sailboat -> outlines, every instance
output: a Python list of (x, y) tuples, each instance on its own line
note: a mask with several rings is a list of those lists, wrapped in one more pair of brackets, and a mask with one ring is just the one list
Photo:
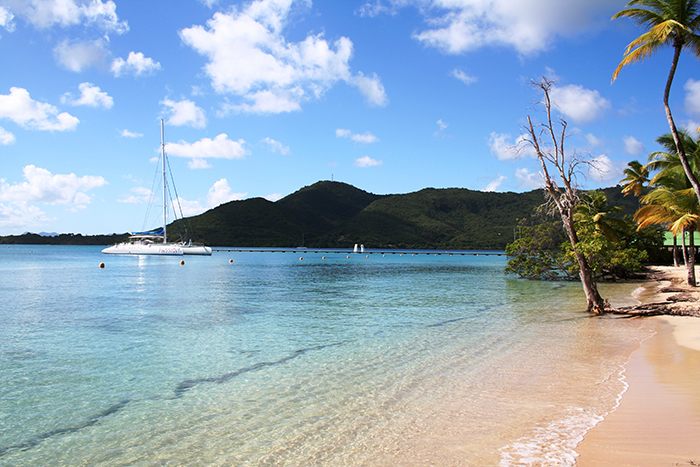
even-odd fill
[(159, 228), (143, 232), (130, 232), (129, 241), (113, 245), (102, 250), (104, 254), (156, 255), (211, 255), (212, 251), (210, 247), (193, 244), (191, 239), (186, 242), (182, 241), (178, 242), (168, 242), (167, 231), (167, 196), (166, 173), (166, 159), (164, 137), (164, 123), (161, 118), (161, 152), (163, 195), (163, 225)]

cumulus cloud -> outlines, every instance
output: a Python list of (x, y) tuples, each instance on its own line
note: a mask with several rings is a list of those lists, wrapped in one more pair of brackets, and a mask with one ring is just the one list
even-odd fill
[(467, 74), (467, 73), (462, 70), (458, 69), (454, 69), (450, 74), (452, 76), (461, 81), (466, 85), (470, 85), (474, 83), (478, 80), (477, 78)]
[(144, 204), (149, 202), (153, 194), (152, 190), (142, 187), (135, 187), (131, 189), (131, 194), (122, 198), (116, 200), (121, 203), (138, 204)]
[(10, 145), (14, 143), (16, 139), (14, 135), (10, 132), (1, 127), (0, 128), (0, 144), (5, 145)]
[(595, 157), (590, 162), (589, 169), (586, 177), (601, 183), (620, 179), (622, 175), (622, 171), (618, 168), (608, 156), (603, 154)]
[(143, 137), (143, 134), (135, 132), (132, 132), (126, 129), (125, 129), (121, 131), (120, 134), (122, 137), (133, 138)]
[[(534, 54), (547, 49), (552, 41), (558, 36), (570, 36), (590, 29), (592, 23), (602, 16), (607, 20), (615, 8), (610, 6), (610, 0), (588, 0), (584, 2), (573, 0), (562, 0), (555, 2), (548, 0), (426, 0), (411, 2), (404, 0), (389, 0), (393, 6), (417, 5), (426, 17), (426, 28), (413, 34), (415, 38), (427, 46), (435, 47), (448, 54), (457, 54), (471, 51), (490, 46), (499, 46), (512, 48), (522, 55)], [(381, 7), (364, 7), (362, 11), (375, 14), (383, 11)]]
[(108, 54), (105, 44), (102, 40), (90, 41), (81, 41), (73, 42), (65, 40), (57, 45), (53, 50), (55, 58), (59, 65), (70, 71), (78, 73), (83, 71), (91, 67), (98, 67), (106, 61)]
[(42, 103), (32, 100), (27, 89), (12, 87), (9, 95), (0, 95), (0, 118), (6, 118), (11, 120), (25, 129), (57, 131), (75, 130), (80, 120), (64, 112), (60, 113), (58, 109), (50, 104)]
[(350, 84), (354, 84), (365, 98), (366, 102), (371, 106), (377, 106), (382, 107), (388, 105), (388, 98), (384, 87), (376, 73), (375, 73), (370, 77), (366, 77), (362, 72), (358, 72), (358, 74), (350, 80)]
[(355, 166), (364, 168), (369, 167), (374, 167), (382, 165), (383, 161), (373, 159), (368, 156), (363, 156), (363, 157), (356, 159), (353, 165)]
[(379, 142), (379, 138), (369, 132), (362, 134), (352, 134), (351, 130), (345, 129), (336, 129), (336, 137), (341, 138), (348, 138), (355, 142), (369, 144)]
[(218, 12), (207, 22), (206, 27), (199, 25), (183, 29), (179, 33), (183, 42), (208, 59), (204, 69), (216, 92), (236, 96), (238, 100), (223, 105), (222, 112), (280, 113), (300, 110), (302, 102), (319, 98), (337, 82), (342, 81), (356, 87), (371, 105), (386, 105), (388, 101), (383, 85), (377, 75), (367, 76), (361, 73), (352, 74), (349, 65), (353, 52), (353, 45), (349, 38), (342, 37), (331, 44), (323, 38), (323, 34), (310, 35), (298, 42), (289, 42), (282, 33), (294, 5), (308, 6), (312, 2), (301, 0), (256, 0), (242, 7), (234, 7), (226, 13)]
[(498, 178), (492, 181), (485, 187), (484, 191), (489, 192), (495, 192), (500, 185), (507, 179), (507, 177), (499, 174)]
[(183, 214), (186, 216), (191, 216), (200, 214), (206, 210), (211, 209), (227, 202), (244, 199), (248, 193), (234, 193), (231, 189), (226, 179), (222, 178), (216, 182), (208, 191), (207, 196), (205, 200), (201, 200), (189, 201), (179, 197), (178, 201), (182, 207)]
[(38, 29), (45, 29), (56, 26), (65, 28), (78, 25), (84, 25), (94, 27), (103, 32), (121, 34), (127, 32), (129, 28), (127, 22), (119, 20), (116, 10), (116, 4), (111, 0), (104, 2), (100, 0), (44, 0), (16, 1), (4, 0), (4, 9), (12, 14), (22, 18)]
[(167, 121), (168, 125), (180, 126), (187, 125), (196, 128), (204, 128), (207, 122), (204, 110), (198, 107), (194, 102), (189, 100), (175, 101), (166, 98), (160, 103), (166, 107), (170, 117)]
[(634, 136), (623, 136), (624, 149), (625, 153), (633, 156), (637, 156), (643, 152), (644, 152), (644, 144), (637, 140)]
[(540, 174), (536, 172), (530, 172), (530, 170), (526, 168), (520, 168), (515, 170), (515, 177), (518, 181), (521, 188), (528, 189), (536, 189), (542, 187), (542, 178)]
[(291, 149), (287, 146), (285, 146), (280, 142), (266, 136), (262, 141), (269, 147), (272, 152), (277, 152), (283, 155), (288, 155)]
[(24, 203), (34, 203), (39, 202), (49, 204), (61, 204), (78, 206), (89, 204), (91, 200), (86, 192), (92, 189), (106, 185), (106, 180), (100, 176), (85, 176), (79, 177), (74, 174), (53, 174), (47, 170), (33, 165), (27, 165), (23, 170), (25, 181), (14, 185), (8, 184), (3, 180), (0, 186), (0, 201), (20, 205)]
[(205, 159), (217, 158), (230, 159), (242, 159), (249, 153), (244, 147), (245, 141), (241, 139), (237, 141), (230, 140), (226, 134), (222, 133), (212, 140), (209, 138), (204, 138), (191, 144), (183, 141), (176, 143), (167, 143), (165, 147), (166, 152), (170, 155), (180, 157), (189, 158), (189, 167), (193, 169), (210, 167)]
[(13, 21), (15, 15), (11, 11), (4, 7), (0, 6), (0, 27), (4, 28), (9, 32), (13, 32), (15, 28), (15, 25)]
[(120, 57), (112, 61), (111, 70), (115, 77), (118, 77), (127, 74), (131, 74), (135, 76), (139, 76), (151, 74), (161, 69), (160, 63), (153, 60), (152, 58), (146, 57), (140, 52), (136, 53), (132, 51), (128, 54), (127, 61)]
[(65, 93), (61, 100), (64, 103), (68, 103), (74, 106), (79, 106), (102, 107), (108, 109), (112, 107), (114, 103), (113, 98), (103, 91), (97, 86), (91, 83), (86, 82), (79, 84), (80, 96), (76, 98), (70, 93)]
[(44, 224), (50, 221), (42, 210), (33, 205), (27, 204), (16, 205), (0, 203), (0, 228), (7, 230), (26, 230), (29, 228)]
[(492, 132), (489, 139), (489, 145), (491, 154), (496, 156), (500, 160), (508, 160), (517, 158), (519, 154), (518, 151), (517, 142), (515, 143), (510, 142), (511, 136), (510, 134), (504, 134)]
[(684, 90), (686, 91), (685, 102), (685, 107), (687, 112), (691, 114), (700, 114), (700, 81), (692, 79), (689, 79), (684, 86)]
[(553, 105), (561, 111), (565, 116), (570, 117), (575, 123), (589, 123), (603, 116), (606, 110), (611, 107), (610, 102), (601, 96), (599, 92), (595, 90), (589, 90), (579, 85), (552, 86), (550, 93)]

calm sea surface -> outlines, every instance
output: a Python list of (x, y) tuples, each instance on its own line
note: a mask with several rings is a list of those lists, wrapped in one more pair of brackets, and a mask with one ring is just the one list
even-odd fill
[[(504, 256), (320, 253), (312, 251), (270, 252), (216, 252), (210, 257), (142, 257), (101, 255), (101, 247), (1, 245), (0, 256), (0, 466), (303, 465), (385, 466), (390, 465), (575, 465), (575, 447), (585, 432), (614, 408), (625, 389), (624, 365), (629, 355), (650, 332), (642, 320), (598, 319), (581, 312), (585, 305), (579, 284), (530, 282), (503, 276)], [(603, 289), (605, 295), (622, 301), (635, 285)]]

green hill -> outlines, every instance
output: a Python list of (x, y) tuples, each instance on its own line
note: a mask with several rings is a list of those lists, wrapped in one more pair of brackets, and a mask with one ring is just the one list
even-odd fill
[[(350, 248), (357, 243), (369, 248), (482, 249), (503, 249), (512, 240), (514, 230), (519, 218), (531, 216), (534, 208), (545, 202), (542, 190), (519, 193), (483, 192), (457, 188), (441, 189), (427, 188), (413, 193), (393, 195), (376, 195), (341, 182), (322, 181), (303, 188), (276, 202), (258, 198), (230, 202), (188, 219), (188, 234), (210, 246), (229, 247), (287, 247), (304, 245), (311, 248), (334, 247)], [(40, 237), (34, 234), (20, 236), (0, 237), (0, 243), (47, 243), (106, 244), (124, 236), (79, 236)], [(625, 214), (633, 214), (637, 207), (636, 198), (622, 196), (618, 187), (604, 189), (610, 205), (621, 205)], [(173, 223), (167, 229), (173, 238), (179, 228)]]

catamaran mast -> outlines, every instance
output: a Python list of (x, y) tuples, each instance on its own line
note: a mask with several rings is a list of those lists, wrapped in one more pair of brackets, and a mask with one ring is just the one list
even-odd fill
[(163, 243), (167, 243), (167, 199), (166, 194), (167, 190), (166, 185), (166, 178), (165, 155), (164, 132), (164, 121), (165, 120), (161, 119), (161, 151), (162, 173), (163, 181), (162, 179), (163, 189)]

